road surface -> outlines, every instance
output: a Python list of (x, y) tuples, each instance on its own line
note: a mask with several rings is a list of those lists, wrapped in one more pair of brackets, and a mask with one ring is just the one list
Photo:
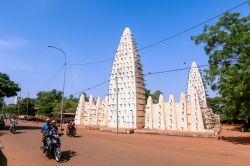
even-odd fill
[(23, 121), (18, 123), (18, 129), (16, 134), (10, 134), (8, 130), (0, 130), (0, 140), (5, 147), (3, 151), (8, 161), (8, 166), (53, 166), (57, 165), (64, 166), (64, 165), (71, 166), (183, 166), (218, 166), (216, 165), (225, 166), (250, 166), (250, 137), (245, 137), (238, 140), (230, 137), (226, 140), (219, 140), (208, 138), (193, 138), (166, 136), (131, 134), (119, 134), (82, 129), (77, 129), (78, 136), (74, 138), (65, 136), (65, 135), (61, 137), (62, 145), (62, 160), (59, 164), (53, 159), (47, 159), (40, 149), (41, 143), (41, 137), (40, 128), (41, 124), (37, 124), (30, 122)]

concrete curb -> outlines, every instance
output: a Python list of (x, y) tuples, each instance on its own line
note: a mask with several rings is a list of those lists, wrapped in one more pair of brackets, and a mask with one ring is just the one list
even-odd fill
[[(185, 132), (175, 131), (157, 130), (139, 129), (129, 129), (119, 128), (118, 131), (118, 133), (129, 134), (148, 134), (155, 135), (170, 136), (185, 137), (189, 137), (206, 138), (211, 138), (220, 139), (222, 138), (218, 135), (215, 135), (214, 132), (210, 131), (204, 132)], [(83, 128), (89, 130), (98, 130), (102, 132), (109, 132), (116, 133), (117, 131), (117, 129), (116, 128), (104, 127), (97, 126), (93, 126), (77, 125), (78, 128)]]

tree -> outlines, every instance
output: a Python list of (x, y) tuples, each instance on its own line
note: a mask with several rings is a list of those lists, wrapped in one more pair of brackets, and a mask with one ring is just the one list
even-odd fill
[(239, 118), (244, 118), (250, 115), (250, 46), (250, 15), (241, 18), (239, 13), (225, 13), (219, 20), (215, 25), (209, 26), (205, 26), (202, 34), (191, 38), (197, 44), (203, 44), (205, 53), (209, 58), (209, 69), (205, 71), (207, 76), (205, 77), (207, 84), (211, 86), (211, 89), (218, 92), (221, 96), (222, 101), (220, 101), (223, 106), (222, 110), (224, 114), (233, 120)]
[[(77, 108), (79, 99), (74, 97), (73, 95), (69, 95), (71, 96), (68, 98), (64, 98), (64, 107), (63, 112), (66, 113), (75, 113)], [(56, 103), (58, 104), (54, 107), (53, 112), (53, 113), (60, 114), (61, 110), (61, 103)]]
[(13, 115), (18, 115), (18, 109), (17, 105), (13, 104), (11, 104), (3, 108), (3, 112), (4, 114)]
[(11, 80), (10, 79), (8, 75), (3, 73), (0, 73), (0, 102), (2, 107), (3, 105), (3, 101), (4, 97), (9, 97), (16, 96), (19, 91), (21, 90), (19, 86)]
[[(19, 105), (19, 114), (22, 115), (26, 115), (27, 112), (27, 115), (35, 115), (36, 113), (35, 105), (36, 101), (36, 99), (28, 98), (24, 98), (19, 102), (17, 108)], [(28, 104), (28, 112), (27, 109), (27, 102)]]
[(19, 86), (12, 81), (10, 79), (8, 75), (6, 74), (0, 73), (0, 98), (9, 97), (15, 96), (17, 95), (17, 91), (18, 92), (21, 90)]
[(158, 103), (159, 101), (159, 96), (164, 93), (159, 90), (157, 90), (152, 94), (151, 94), (153, 101), (153, 103)]
[(150, 90), (146, 89), (145, 90), (145, 101), (147, 102), (148, 97), (151, 96)]
[(47, 92), (43, 91), (40, 91), (37, 95), (36, 104), (38, 108), (38, 112), (37, 113), (41, 115), (47, 115), (51, 114), (58, 103), (60, 103), (62, 96), (62, 92), (54, 89), (52, 90)]
[(158, 103), (159, 102), (159, 98), (160, 94), (162, 94), (164, 93), (159, 90), (156, 90), (152, 95), (150, 91), (151, 90), (146, 89), (145, 92), (145, 98), (147, 102), (147, 99), (150, 95), (152, 97), (153, 103)]

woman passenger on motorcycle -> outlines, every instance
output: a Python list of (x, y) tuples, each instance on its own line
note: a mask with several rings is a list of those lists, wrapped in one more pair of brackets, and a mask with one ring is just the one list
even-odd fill
[(53, 129), (57, 132), (58, 132), (58, 128), (56, 124), (56, 122), (57, 121), (53, 120), (52, 119), (51, 124), (52, 129)]

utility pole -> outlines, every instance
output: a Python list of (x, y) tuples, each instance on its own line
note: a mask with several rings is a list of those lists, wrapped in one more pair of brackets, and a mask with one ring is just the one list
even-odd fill
[[(22, 92), (20, 89), (20, 96), (18, 97), (17, 95), (17, 100), (18, 104), (17, 102), (18, 106), (18, 118), (20, 115), (20, 103), (22, 99), (21, 97), (22, 95), (21, 91)], [(21, 84), (19, 82), (18, 84), (20, 87), (21, 90)]]
[(3, 97), (2, 106), (2, 115), (3, 115), (4, 103), (4, 99)]
[(28, 94), (27, 103), (26, 116), (28, 115), (29, 103), (29, 91)]
[(116, 125), (117, 129), (117, 135), (118, 133), (118, 78), (116, 73), (116, 110), (117, 108), (116, 112), (117, 116), (116, 115), (117, 119), (117, 127)]
[(58, 50), (62, 52), (64, 56), (64, 73), (63, 84), (62, 95), (61, 110), (60, 126), (62, 129), (62, 121), (63, 115), (64, 101), (64, 91), (65, 87), (66, 73), (66, 68), (67, 64), (66, 57), (67, 57), (65, 52), (63, 50), (52, 45), (48, 45), (49, 48), (53, 48)]
[(18, 103), (18, 118), (20, 115), (20, 103), (19, 105), (20, 101), (18, 99), (17, 103), (18, 101), (17, 105)]

